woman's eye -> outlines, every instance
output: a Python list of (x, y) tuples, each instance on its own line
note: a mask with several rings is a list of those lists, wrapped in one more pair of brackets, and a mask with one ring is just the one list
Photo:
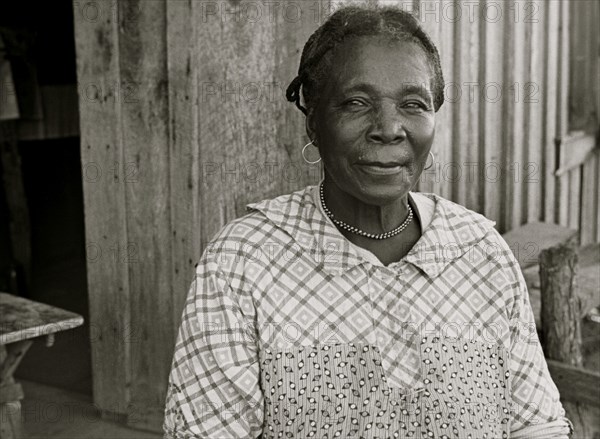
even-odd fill
[(353, 107), (358, 108), (366, 106), (366, 104), (364, 101), (356, 99), (351, 99), (347, 101), (346, 100), (345, 105), (349, 107)]
[(404, 107), (413, 110), (417, 110), (428, 111), (429, 109), (427, 105), (422, 102), (418, 101), (412, 101), (404, 104)]

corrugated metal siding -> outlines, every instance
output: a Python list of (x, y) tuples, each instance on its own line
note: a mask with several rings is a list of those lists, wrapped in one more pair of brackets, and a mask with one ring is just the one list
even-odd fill
[[(583, 243), (600, 241), (598, 190), (599, 182), (598, 151), (593, 152), (585, 163), (560, 177), (553, 176), (557, 166), (556, 138), (564, 138), (572, 128), (569, 124), (569, 97), (570, 89), (569, 71), (573, 68), (570, 59), (571, 18), (576, 21), (578, 38), (588, 43), (584, 48), (587, 56), (579, 57), (579, 78), (575, 85), (587, 80), (588, 89), (597, 91), (598, 76), (597, 72), (598, 40), (589, 36), (598, 34), (593, 27), (597, 17), (598, 3), (590, 1), (495, 1), (467, 2), (443, 0), (415, 1), (414, 7), (440, 50), (446, 83), (446, 102), (438, 114), (438, 128), (433, 150), (436, 157), (436, 165), (424, 174), (419, 186), (419, 190), (436, 192), (479, 212), (496, 221), (501, 232), (531, 221), (554, 222), (581, 230)], [(594, 64), (596, 70), (591, 69), (586, 63)]]

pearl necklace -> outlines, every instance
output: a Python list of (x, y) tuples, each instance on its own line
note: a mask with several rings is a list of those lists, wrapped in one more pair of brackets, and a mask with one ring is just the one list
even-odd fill
[(413, 211), (410, 205), (408, 205), (408, 213), (407, 217), (401, 225), (394, 229), (384, 233), (378, 234), (374, 234), (366, 232), (335, 218), (331, 211), (328, 208), (325, 203), (324, 197), (323, 184), (321, 184), (319, 189), (321, 205), (327, 216), (331, 219), (333, 223), (345, 230), (352, 233), (369, 238), (379, 240), (385, 239), (396, 235), (402, 232), (411, 222), (413, 218)]

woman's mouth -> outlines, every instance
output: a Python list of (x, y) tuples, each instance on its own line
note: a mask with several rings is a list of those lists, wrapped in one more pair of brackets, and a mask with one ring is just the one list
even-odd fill
[(362, 171), (368, 174), (377, 175), (394, 175), (402, 172), (403, 165), (397, 162), (361, 162), (357, 164)]

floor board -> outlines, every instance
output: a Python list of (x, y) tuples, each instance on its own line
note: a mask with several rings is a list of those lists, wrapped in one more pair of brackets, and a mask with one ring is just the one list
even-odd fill
[(89, 396), (82, 394), (28, 381), (21, 381), (26, 398), (22, 401), (23, 439), (127, 439), (156, 439), (163, 438), (160, 434), (130, 429), (118, 423), (102, 418)]

